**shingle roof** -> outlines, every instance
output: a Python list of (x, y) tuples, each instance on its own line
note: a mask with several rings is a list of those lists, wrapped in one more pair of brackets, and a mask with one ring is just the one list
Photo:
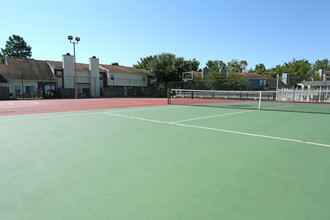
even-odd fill
[(235, 74), (245, 77), (243, 78), (256, 79), (272, 79), (274, 78), (268, 75), (263, 75), (255, 73), (229, 73), (231, 74)]
[(11, 79), (24, 79), (42, 81), (48, 81), (52, 80), (53, 81), (58, 79), (53, 75), (53, 74), (46, 61), (35, 60), (29, 59), (24, 59), (6, 58), (6, 61), (7, 65), (0, 65), (0, 73), (7, 81)]
[[(55, 69), (63, 69), (63, 62), (59, 61), (46, 61)], [(88, 71), (89, 69), (89, 64), (76, 63), (77, 72), (78, 71)]]
[(133, 67), (128, 67), (112, 65), (107, 65), (101, 64), (99, 65), (106, 69), (110, 71), (110, 72), (119, 73), (142, 73), (147, 74), (148, 72), (147, 70), (141, 69), (137, 69)]
[[(266, 84), (271, 88), (276, 88), (277, 84), (277, 79), (272, 77), (273, 76), (267, 75), (263, 75), (255, 73), (229, 73), (232, 74), (237, 74), (249, 79), (266, 79)], [(283, 81), (279, 80), (278, 87), (279, 88), (288, 88), (288, 87)]]

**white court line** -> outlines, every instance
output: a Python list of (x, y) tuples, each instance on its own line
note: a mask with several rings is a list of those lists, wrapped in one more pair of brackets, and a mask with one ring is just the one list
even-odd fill
[[(157, 107), (141, 108), (132, 109), (124, 110), (119, 110), (117, 111), (117, 109), (109, 109), (109, 111), (113, 112), (126, 112), (137, 111), (152, 110), (167, 109), (183, 108), (185, 108), (188, 106), (183, 106), (167, 107), (163, 106), (161, 107)], [(105, 108), (104, 110), (106, 110)], [(111, 111), (112, 110), (114, 111)]]
[(182, 127), (186, 127), (199, 129), (215, 131), (228, 133), (241, 135), (257, 137), (262, 138), (279, 140), (284, 141), (300, 143), (312, 145), (321, 146), (330, 148), (330, 145), (326, 144), (319, 143), (306, 141), (295, 139), (285, 138), (272, 136), (255, 134), (251, 133), (242, 132), (229, 130), (213, 128), (206, 127), (200, 126), (189, 125), (181, 124), (173, 122), (169, 122), (154, 120), (142, 118), (131, 116), (122, 115), (118, 114), (114, 114), (102, 112), (102, 114), (113, 116), (126, 118), (138, 120), (151, 122), (155, 123), (173, 125)]
[(189, 121), (198, 120), (211, 118), (218, 117), (226, 116), (231, 115), (237, 114), (246, 113), (253, 111), (258, 111), (256, 110), (246, 110), (248, 111), (243, 111), (230, 113), (222, 114), (215, 115), (202, 117), (197, 118), (185, 119), (186, 120), (173, 121), (172, 123), (184, 122)]

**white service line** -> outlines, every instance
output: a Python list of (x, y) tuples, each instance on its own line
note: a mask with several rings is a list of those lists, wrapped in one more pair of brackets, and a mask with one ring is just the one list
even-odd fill
[(285, 138), (272, 136), (255, 134), (251, 133), (242, 132), (229, 130), (213, 128), (206, 127), (200, 126), (189, 125), (176, 123), (174, 122), (169, 122), (154, 120), (137, 117), (131, 116), (122, 115), (118, 114), (114, 114), (102, 112), (102, 114), (113, 116), (126, 118), (138, 120), (151, 122), (155, 123), (173, 125), (182, 127), (186, 127), (199, 129), (215, 131), (228, 133), (241, 135), (257, 137), (262, 138), (279, 140), (284, 141), (300, 143), (312, 145), (321, 146), (330, 148), (330, 144), (325, 144), (300, 140), (296, 139)]
[(198, 120), (212, 118), (216, 117), (220, 117), (225, 116), (238, 114), (245, 113), (253, 111), (258, 111), (256, 110), (249, 110), (245, 111), (235, 112), (231, 113), (221, 114), (208, 116), (196, 118), (186, 119), (185, 120), (173, 121), (172, 123), (184, 122), (189, 121)]
[(152, 110), (161, 110), (168, 109), (183, 108), (187, 107), (188, 106), (183, 106), (167, 107), (164, 106), (160, 107), (156, 107), (140, 108), (133, 109), (123, 110), (118, 110), (118, 111), (114, 109), (109, 109), (109, 112), (126, 112), (137, 111)]

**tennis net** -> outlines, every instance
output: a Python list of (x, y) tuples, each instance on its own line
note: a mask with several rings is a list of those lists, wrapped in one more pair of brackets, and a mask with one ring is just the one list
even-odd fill
[(325, 90), (315, 93), (308, 91), (304, 92), (294, 90), (286, 91), (231, 91), (209, 90), (198, 90), (176, 89), (168, 90), (168, 104), (177, 105), (187, 105), (226, 108), (233, 108), (255, 110), (287, 111), (292, 112), (319, 113), (326, 114), (330, 114), (330, 91)]

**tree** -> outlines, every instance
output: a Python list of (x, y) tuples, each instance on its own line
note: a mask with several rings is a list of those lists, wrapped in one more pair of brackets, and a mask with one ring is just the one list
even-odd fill
[(322, 68), (326, 70), (327, 71), (329, 71), (330, 69), (330, 61), (328, 59), (325, 59), (321, 60), (317, 60), (312, 66), (311, 74), (313, 74), (320, 69), (322, 69)]
[(255, 73), (260, 74), (265, 74), (266, 72), (266, 68), (264, 64), (262, 63), (258, 64), (256, 64), (255, 67)]
[(205, 84), (208, 89), (213, 90), (218, 90), (223, 89), (224, 86), (223, 85), (224, 82), (226, 77), (226, 74), (220, 74), (218, 70), (214, 69), (210, 70), (209, 74), (206, 75), (205, 80)]
[(189, 60), (185, 61), (184, 59), (184, 67), (182, 67), (186, 70), (184, 71), (198, 71), (198, 70), (200, 63), (200, 62), (195, 59), (191, 60)]
[(167, 53), (162, 53), (154, 58), (154, 59), (150, 64), (150, 73), (156, 78), (157, 82), (172, 82), (179, 81), (181, 80), (182, 68), (180, 68), (181, 64), (182, 66), (183, 58), (175, 58), (177, 57), (173, 54)]
[(228, 71), (231, 72), (243, 72), (245, 71), (248, 64), (246, 60), (238, 61), (240, 60), (234, 59), (233, 60), (227, 63)]
[(134, 65), (132, 66), (138, 69), (142, 69), (149, 70), (151, 69), (152, 62), (153, 63), (156, 58), (156, 56), (147, 56), (149, 57), (141, 58), (140, 57), (140, 61), (136, 61), (139, 63), (136, 65)]
[(212, 70), (206, 77), (205, 84), (208, 89), (213, 90), (249, 90), (250, 88), (249, 81), (241, 75), (232, 73), (233, 74), (218, 73), (220, 72)]
[(5, 49), (2, 49), (1, 47), (1, 56), (4, 57), (16, 58), (23, 59), (30, 59), (32, 55), (31, 48), (24, 40), (23, 38), (18, 35), (13, 35), (11, 36), (10, 36), (8, 41), (6, 41)]
[(242, 76), (238, 74), (229, 74), (226, 76), (226, 80), (223, 86), (224, 86), (224, 89), (229, 90), (236, 90), (240, 91), (244, 90), (248, 90), (250, 89), (250, 85), (248, 80)]
[(136, 68), (149, 70), (153, 78), (152, 82), (156, 82), (161, 83), (181, 81), (182, 73), (190, 71), (197, 71), (199, 67), (200, 62), (195, 59), (190, 60), (186, 60), (182, 57), (177, 57), (173, 54), (169, 53), (162, 53), (162, 54), (141, 58), (137, 65), (132, 65)]
[(3, 64), (4, 62), (4, 58), (0, 52), (0, 64)]
[(118, 66), (119, 66), (119, 63), (118, 62), (114, 62), (112, 63), (111, 64), (111, 65)]
[(217, 60), (211, 61), (213, 60), (208, 60), (206, 64), (206, 66), (211, 70), (209, 71), (213, 71), (220, 72), (220, 70), (223, 70), (227, 68), (226, 64), (222, 61), (221, 60)]
[(267, 70), (266, 73), (267, 75), (271, 75), (273, 78), (277, 78), (277, 75), (282, 75), (280, 74), (284, 73), (283, 68), (281, 65), (277, 65), (277, 66)]
[(308, 78), (311, 74), (311, 70), (312, 72), (311, 64), (308, 62), (309, 61), (304, 59), (300, 60), (293, 59), (291, 62), (285, 63), (284, 62), (283, 68), (284, 72), (290, 73), (292, 75), (290, 76), (297, 77), (303, 79), (307, 77)]

